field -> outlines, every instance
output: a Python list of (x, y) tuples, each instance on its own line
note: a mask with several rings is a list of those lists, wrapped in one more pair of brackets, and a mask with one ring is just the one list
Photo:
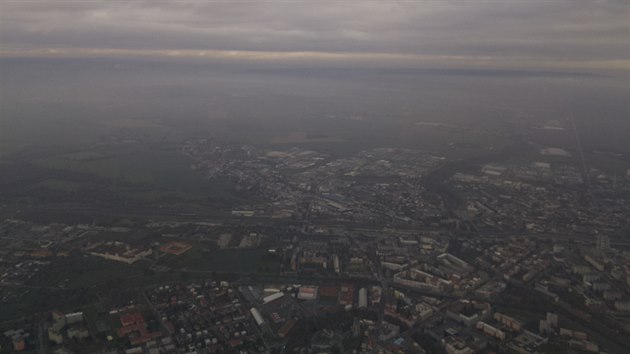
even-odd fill
[(87, 154), (91, 152), (85, 151), (51, 156), (34, 160), (35, 164), (52, 169), (64, 170), (93, 175), (115, 181), (117, 183), (137, 183), (164, 188), (173, 188), (178, 187), (185, 191), (193, 192), (203, 190), (207, 185), (202, 176), (190, 170), (187, 159), (175, 149), (153, 149), (148, 145), (106, 147), (102, 148), (103, 152), (96, 158), (84, 159), (74, 158), (79, 154)]
[(163, 206), (177, 207), (180, 213), (207, 213), (218, 210), (228, 210), (231, 206), (243, 203), (243, 197), (237, 193), (231, 181), (220, 179), (208, 180), (202, 173), (191, 169), (188, 158), (179, 151), (177, 144), (156, 144), (149, 142), (105, 144), (82, 149), (68, 148), (45, 151), (29, 151), (6, 160), (0, 166), (0, 187), (5, 192), (0, 198), (11, 202), (20, 201), (30, 206), (21, 210), (22, 215), (15, 214), (15, 210), (3, 216), (10, 218), (34, 217), (49, 220), (48, 214), (60, 217), (59, 221), (80, 219), (87, 222), (103, 214), (103, 210), (115, 207), (118, 213), (124, 213), (125, 209), (136, 215), (164, 214)]
[(32, 285), (47, 287), (60, 287), (68, 289), (78, 289), (109, 284), (119, 283), (124, 279), (131, 279), (143, 275), (143, 269), (137, 266), (131, 266), (121, 263), (102, 259), (92, 256), (83, 256), (75, 255), (63, 261), (52, 263), (51, 268), (47, 269), (45, 276), (32, 280)]
[(160, 260), (160, 264), (171, 267), (175, 269), (184, 269), (188, 271), (214, 272), (223, 273), (227, 272), (242, 273), (248, 273), (278, 271), (278, 261), (272, 262), (266, 259), (267, 250), (261, 249), (218, 249), (213, 245), (203, 244), (199, 243), (194, 245), (192, 249), (181, 256), (167, 255)]

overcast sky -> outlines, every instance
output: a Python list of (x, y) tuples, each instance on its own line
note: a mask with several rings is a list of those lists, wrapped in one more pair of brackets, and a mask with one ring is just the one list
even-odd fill
[(39, 56), (134, 55), (263, 60), (267, 59), (398, 62), (498, 66), (630, 68), (630, 0), (539, 0), (421, 1), (238, 1), (89, 1), (25, 1), (1, 0), (0, 5), (0, 47), (4, 56), (35, 55)]

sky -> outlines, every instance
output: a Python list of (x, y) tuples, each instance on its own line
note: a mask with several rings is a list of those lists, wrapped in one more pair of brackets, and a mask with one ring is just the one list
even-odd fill
[[(24, 145), (24, 141), (66, 141), (65, 135), (79, 123), (96, 122), (116, 117), (170, 121), (203, 120), (217, 112), (235, 120), (268, 121), (268, 126), (315, 124), (308, 120), (317, 114), (367, 112), (387, 126), (392, 115), (410, 120), (436, 120), (470, 124), (502, 124), (505, 119), (550, 120), (574, 116), (586, 145), (612, 144), (618, 150), (629, 151), (630, 35), (630, 0), (484, 0), (342, 1), (268, 0), (192, 1), (0, 0), (0, 156), (3, 145)], [(391, 123), (392, 134), (398, 133), (396, 123)], [(289, 96), (293, 109), (286, 107)]]
[(163, 57), (208, 60), (284, 61), (357, 65), (361, 63), (396, 66), (451, 66), (460, 67), (558, 69), (630, 69), (630, 0), (511, 0), (447, 1), (443, 0), (389, 1), (263, 1), (155, 1), (32, 1), (1, 0), (0, 5), (0, 56), (73, 57), (99, 56), (130, 57)]

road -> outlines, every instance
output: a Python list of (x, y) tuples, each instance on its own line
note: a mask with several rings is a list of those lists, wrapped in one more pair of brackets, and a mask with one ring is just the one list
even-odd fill
[(38, 345), (37, 348), (37, 353), (40, 354), (44, 354), (46, 353), (45, 338), (44, 334), (45, 330), (43, 321), (40, 321), (38, 325), (38, 336), (37, 341)]

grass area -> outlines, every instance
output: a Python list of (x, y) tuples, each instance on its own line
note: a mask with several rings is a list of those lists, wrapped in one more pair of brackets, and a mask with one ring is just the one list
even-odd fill
[(63, 158), (67, 160), (82, 161), (86, 161), (100, 159), (104, 157), (102, 154), (96, 152), (90, 151), (80, 151), (78, 152), (70, 153), (62, 155), (60, 156)]
[(66, 192), (75, 192), (79, 190), (81, 183), (73, 181), (58, 179), (47, 179), (47, 180), (31, 185), (30, 187), (35, 189), (40, 188), (44, 188)]
[(110, 261), (91, 256), (75, 256), (57, 264), (51, 265), (51, 268), (42, 273), (38, 278), (33, 279), (34, 285), (41, 286), (51, 286), (56, 287), (62, 285), (69, 289), (77, 289), (95, 286), (101, 284), (109, 284), (118, 283), (124, 278), (137, 277), (143, 275), (143, 269), (118, 262)]
[(610, 156), (603, 154), (595, 154), (586, 152), (585, 155), (586, 163), (589, 167), (596, 168), (604, 172), (623, 178), (627, 172), (626, 171), (630, 168), (630, 164), (627, 157), (618, 156)]
[[(191, 169), (188, 158), (172, 147), (155, 148), (150, 144), (125, 144), (117, 146), (105, 146), (96, 151), (78, 151), (33, 159), (35, 165), (53, 170), (81, 173), (87, 176), (92, 175), (100, 179), (100, 184), (106, 183), (105, 187), (115, 193), (126, 195), (135, 200), (151, 202), (179, 200), (197, 202), (210, 198), (231, 201), (237, 200), (232, 183), (226, 180), (207, 180), (202, 173)], [(76, 192), (82, 185), (82, 181), (56, 178), (38, 182), (30, 187), (40, 187), (67, 192)]]
[(49, 292), (46, 289), (41, 291), (36, 289), (9, 288), (7, 289), (2, 289), (2, 295), (8, 297), (7, 301), (2, 303), (0, 307), (0, 320), (10, 319), (28, 315), (40, 311), (46, 311), (45, 304), (41, 303), (40, 296)]
[(128, 195), (137, 200), (149, 202), (154, 202), (175, 200), (196, 201), (200, 201), (204, 200), (204, 195), (200, 194), (181, 192), (170, 191), (160, 190), (152, 190), (148, 191), (133, 191), (128, 193)]
[(542, 353), (567, 353), (571, 352), (569, 347), (566, 341), (562, 340), (552, 340), (545, 344), (544, 344), (538, 348), (538, 351)]
[(256, 249), (226, 249), (220, 250), (211, 248), (206, 245), (206, 247), (200, 246), (195, 247), (181, 256), (173, 256), (169, 255), (163, 258), (161, 263), (174, 268), (185, 268), (189, 270), (195, 270), (225, 272), (234, 272), (253, 273), (258, 271), (261, 264), (266, 264), (263, 258), (266, 254), (266, 250)]
[[(144, 145), (132, 146), (118, 146), (103, 148), (102, 154), (92, 155), (96, 152), (81, 151), (69, 154), (56, 155), (44, 158), (37, 159), (33, 162), (39, 165), (51, 168), (91, 174), (114, 180), (147, 183), (158, 185), (170, 184), (174, 182), (201, 182), (190, 170), (186, 160), (178, 151), (172, 151), (156, 150)], [(94, 156), (102, 156), (99, 158), (82, 158), (87, 154)]]
[(280, 272), (281, 268), (281, 259), (278, 257), (272, 257), (265, 255), (260, 259), (257, 268), (258, 273), (268, 273), (272, 274)]
[(34, 162), (38, 165), (54, 169), (67, 170), (92, 174), (108, 178), (116, 178), (118, 175), (118, 164), (116, 160), (111, 158), (105, 158), (94, 160), (83, 161), (81, 160), (64, 158), (63, 154), (62, 155), (54, 156), (35, 160)]
[(37, 313), (49, 312), (53, 309), (58, 309), (62, 311), (75, 311), (88, 304), (93, 303), (97, 300), (92, 291), (88, 290), (80, 291), (61, 290), (40, 288), (42, 289), (17, 289), (7, 290), (14, 292), (18, 297), (4, 303), (0, 307), (0, 321), (18, 318), (31, 315)]
[(516, 309), (511, 307), (504, 307), (499, 311), (509, 316), (519, 320), (525, 324), (537, 324), (539, 320), (544, 318), (546, 315), (546, 311), (542, 309), (537, 313), (527, 310)]

